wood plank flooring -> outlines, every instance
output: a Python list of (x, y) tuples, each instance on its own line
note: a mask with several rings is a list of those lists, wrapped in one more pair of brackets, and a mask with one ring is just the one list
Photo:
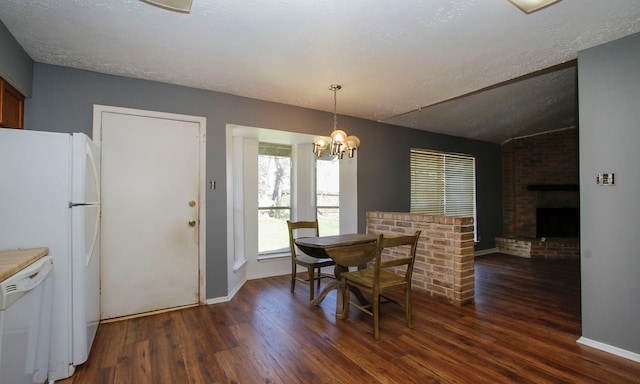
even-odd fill
[(295, 294), (289, 293), (289, 276), (248, 281), (231, 302), (191, 308), (101, 325), (88, 361), (79, 367), (73, 377), (57, 383), (172, 383), (552, 383), (640, 383), (640, 364), (575, 343), (581, 334), (580, 319), (579, 262), (562, 260), (533, 260), (498, 254), (476, 257), (476, 303), (460, 308), (419, 293), (414, 294), (414, 330), (406, 328), (402, 310), (391, 303), (381, 307), (380, 341), (373, 340), (372, 319), (352, 308), (347, 321), (335, 319), (335, 293), (330, 294), (319, 307), (308, 307), (308, 286), (297, 285)]

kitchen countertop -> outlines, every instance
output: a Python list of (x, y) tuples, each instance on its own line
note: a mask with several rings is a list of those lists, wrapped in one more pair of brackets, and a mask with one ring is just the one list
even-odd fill
[(42, 257), (48, 254), (49, 249), (45, 247), (38, 248), (20, 249), (0, 251), (0, 281), (3, 281), (12, 275), (26, 267)]

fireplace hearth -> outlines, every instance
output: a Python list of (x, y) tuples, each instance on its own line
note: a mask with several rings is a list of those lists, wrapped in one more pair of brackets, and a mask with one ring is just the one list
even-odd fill
[(576, 260), (580, 258), (580, 240), (577, 238), (569, 238), (531, 239), (519, 239), (499, 237), (495, 239), (498, 252), (521, 257), (537, 259), (572, 259)]

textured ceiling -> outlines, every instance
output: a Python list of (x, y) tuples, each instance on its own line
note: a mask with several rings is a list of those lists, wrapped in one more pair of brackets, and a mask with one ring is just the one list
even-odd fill
[(577, 76), (575, 60), (546, 70), (540, 71), (463, 96), (387, 119), (385, 123), (445, 133), (452, 135), (493, 142), (503, 142), (509, 139), (549, 131), (577, 126)]
[(506, 0), (424, 0), (420, 1), (346, 0), (194, 0), (190, 14), (175, 13), (135, 0), (1, 0), (0, 18), (34, 61), (105, 73), (170, 83), (326, 111), (333, 110), (333, 95), (326, 87), (335, 83), (344, 85), (338, 96), (338, 113), (392, 124), (499, 143), (512, 137), (576, 125), (576, 67), (566, 64), (577, 58), (577, 52), (640, 31), (640, 2), (636, 0), (565, 0), (528, 16)]

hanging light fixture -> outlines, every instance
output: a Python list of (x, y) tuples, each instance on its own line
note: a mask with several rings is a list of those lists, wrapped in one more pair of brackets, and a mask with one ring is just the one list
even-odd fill
[(524, 12), (528, 14), (537, 11), (559, 1), (560, 0), (508, 0), (522, 10)]
[(360, 139), (356, 136), (349, 136), (342, 130), (337, 129), (337, 91), (341, 89), (341, 85), (334, 84), (329, 86), (329, 90), (334, 91), (334, 118), (333, 131), (330, 137), (318, 136), (314, 138), (313, 153), (318, 157), (322, 156), (323, 151), (325, 151), (328, 147), (332, 156), (338, 156), (339, 160), (343, 158), (345, 152), (347, 152), (350, 158), (354, 156), (356, 150), (360, 145)]
[(191, 8), (192, 4), (192, 0), (141, 0), (141, 1), (166, 9), (173, 11), (184, 13), (190, 13)]

